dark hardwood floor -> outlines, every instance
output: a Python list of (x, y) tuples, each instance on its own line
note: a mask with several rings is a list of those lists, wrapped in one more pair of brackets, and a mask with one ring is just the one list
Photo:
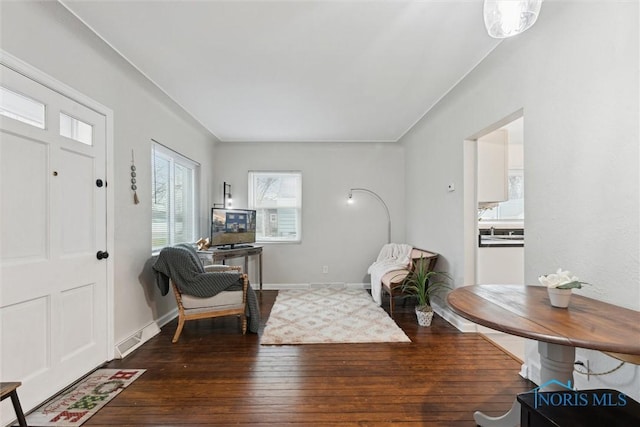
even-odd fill
[[(411, 339), (411, 343), (305, 345), (295, 346), (261, 346), (257, 334), (240, 335), (237, 318), (211, 319), (187, 322), (178, 344), (171, 344), (177, 321), (165, 326), (160, 334), (124, 359), (110, 362), (106, 368), (146, 368), (146, 372), (87, 422), (87, 426), (110, 425), (142, 425), (165, 426), (214, 425), (360, 425), (474, 426), (472, 412), (481, 410), (491, 415), (500, 415), (509, 409), (517, 393), (529, 390), (536, 386), (518, 376), (520, 364), (477, 334), (462, 334), (438, 316), (430, 328), (418, 328), (410, 302), (405, 309), (400, 302), (395, 319)], [(263, 327), (276, 296), (276, 291), (264, 291), (261, 300)]]

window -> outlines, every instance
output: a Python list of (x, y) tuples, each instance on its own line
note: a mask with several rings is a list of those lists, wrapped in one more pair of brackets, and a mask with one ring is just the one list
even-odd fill
[(42, 129), (45, 129), (45, 105), (38, 101), (12, 91), (4, 87), (0, 86), (0, 115), (5, 116)]
[(503, 220), (524, 220), (524, 178), (522, 169), (509, 169), (508, 174), (508, 191), (509, 199), (481, 212), (479, 216), (480, 220), (488, 221)]
[(199, 165), (177, 153), (159, 144), (154, 142), (152, 156), (152, 250), (158, 250), (166, 246), (187, 242), (195, 242), (197, 233), (196, 226), (197, 199), (196, 182)]
[(271, 171), (267, 172), (257, 171), (250, 171), (248, 178), (249, 187), (248, 191), (249, 197), (249, 208), (257, 210), (257, 221), (256, 240), (263, 243), (270, 242), (301, 242), (301, 215), (302, 203), (301, 199), (302, 181), (301, 171)]
[(77, 141), (87, 145), (92, 145), (93, 133), (93, 127), (89, 124), (68, 115), (64, 113), (60, 113), (60, 135)]

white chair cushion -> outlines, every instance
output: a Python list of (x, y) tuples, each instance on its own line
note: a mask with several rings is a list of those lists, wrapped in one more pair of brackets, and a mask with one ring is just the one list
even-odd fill
[(242, 298), (243, 294), (242, 291), (223, 291), (212, 297), (206, 298), (195, 297), (190, 295), (182, 294), (182, 304), (185, 309), (214, 308), (221, 309), (234, 308), (238, 306), (242, 306)]
[(384, 286), (388, 288), (392, 284), (399, 284), (403, 282), (409, 272), (406, 268), (402, 270), (395, 270), (385, 273), (382, 278), (381, 282)]

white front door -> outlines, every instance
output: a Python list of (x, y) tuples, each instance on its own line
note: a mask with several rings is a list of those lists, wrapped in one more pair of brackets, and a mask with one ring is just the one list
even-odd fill
[[(108, 359), (107, 259), (98, 260), (97, 251), (106, 251), (106, 121), (104, 116), (0, 64), (0, 345), (0, 381), (20, 381), (24, 384), (18, 390), (23, 409), (27, 411), (101, 364)], [(6, 400), (2, 407), (2, 426), (12, 418), (13, 410)]]

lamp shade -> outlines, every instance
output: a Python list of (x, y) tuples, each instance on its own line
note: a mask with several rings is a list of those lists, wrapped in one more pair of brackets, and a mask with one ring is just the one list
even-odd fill
[(533, 25), (537, 19), (541, 8), (542, 0), (484, 0), (484, 22), (489, 35), (494, 38), (507, 38), (522, 33)]

